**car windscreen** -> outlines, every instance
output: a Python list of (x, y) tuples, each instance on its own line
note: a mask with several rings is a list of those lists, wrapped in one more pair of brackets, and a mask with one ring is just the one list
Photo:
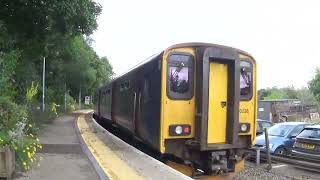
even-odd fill
[(289, 131), (291, 131), (291, 129), (295, 126), (293, 125), (277, 124), (268, 129), (268, 134), (271, 136), (278, 136), (283, 137), (288, 134)]
[(320, 129), (305, 129), (296, 137), (301, 138), (306, 138), (319, 139), (320, 141)]

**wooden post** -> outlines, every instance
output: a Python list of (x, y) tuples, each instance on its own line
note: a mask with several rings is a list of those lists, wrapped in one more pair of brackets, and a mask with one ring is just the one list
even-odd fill
[(257, 148), (256, 151), (256, 166), (260, 166), (260, 148)]
[(266, 147), (267, 159), (268, 164), (267, 169), (270, 170), (272, 169), (271, 161), (271, 157), (270, 153), (269, 144), (268, 133), (267, 128), (264, 128), (265, 138)]
[(0, 177), (7, 178), (9, 180), (12, 178), (12, 175), (15, 170), (15, 156), (14, 151), (13, 151), (8, 147), (2, 147), (4, 148), (0, 148)]

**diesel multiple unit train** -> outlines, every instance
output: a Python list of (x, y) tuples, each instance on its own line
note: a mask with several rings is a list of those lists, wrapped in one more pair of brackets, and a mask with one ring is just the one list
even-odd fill
[(96, 100), (95, 118), (110, 123), (114, 126), (135, 137), (163, 155), (172, 155), (194, 171), (199, 171), (204, 175), (216, 175), (222, 173), (235, 172), (236, 168), (243, 165), (245, 150), (254, 144), (256, 131), (255, 125), (257, 103), (256, 84), (256, 64), (254, 58), (246, 52), (233, 48), (219, 45), (203, 43), (185, 43), (171, 46), (160, 53), (151, 57), (125, 74), (117, 78), (98, 90)]

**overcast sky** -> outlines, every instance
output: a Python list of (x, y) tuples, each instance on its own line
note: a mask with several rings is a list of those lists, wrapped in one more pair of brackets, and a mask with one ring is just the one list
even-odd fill
[(93, 46), (99, 56), (107, 56), (113, 67), (116, 74), (121, 74), (151, 55), (160, 51), (173, 44), (185, 42), (207, 42), (235, 47), (248, 52), (254, 56), (258, 64), (258, 88), (278, 86), (278, 87), (293, 86), (298, 87), (307, 86), (307, 82), (312, 78), (316, 67), (320, 65), (320, 1), (303, 0), (299, 1), (287, 0), (249, 0), (220, 1), (210, 0), (195, 0), (191, 1), (183, 0), (125, 0), (94, 0), (102, 5), (103, 10), (98, 19), (98, 29), (92, 36), (95, 41)]

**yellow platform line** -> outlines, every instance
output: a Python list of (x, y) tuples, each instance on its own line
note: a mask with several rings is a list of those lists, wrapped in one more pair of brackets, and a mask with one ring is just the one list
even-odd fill
[(80, 131), (80, 133), (82, 137), (88, 148), (102, 169), (107, 175), (109, 179), (113, 180), (120, 179), (128, 179), (133, 180), (144, 179), (143, 177), (139, 176), (139, 174), (133, 169), (115, 153), (103, 142), (92, 132), (90, 130), (89, 126), (86, 121), (84, 117), (84, 115), (80, 115), (77, 121), (77, 125)]

